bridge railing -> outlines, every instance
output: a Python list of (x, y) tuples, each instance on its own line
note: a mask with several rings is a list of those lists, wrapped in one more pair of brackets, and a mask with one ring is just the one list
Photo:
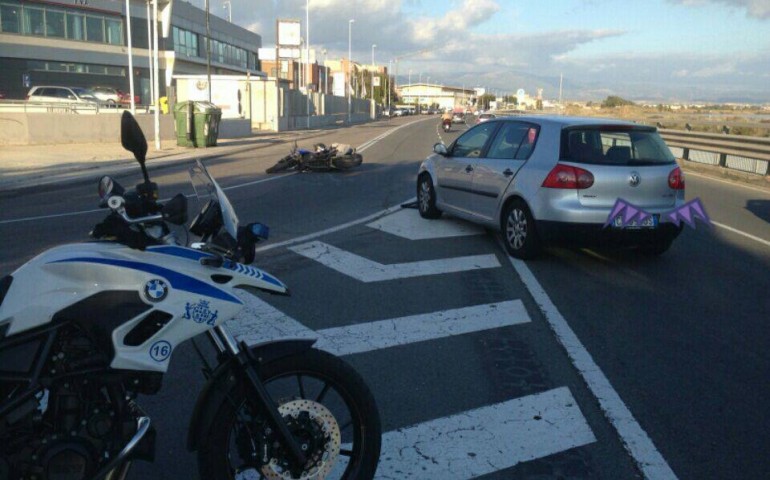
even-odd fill
[(693, 162), (712, 165), (744, 172), (762, 175), (770, 175), (770, 138), (722, 134), (715, 134), (666, 129), (662, 128), (658, 131), (675, 156)]

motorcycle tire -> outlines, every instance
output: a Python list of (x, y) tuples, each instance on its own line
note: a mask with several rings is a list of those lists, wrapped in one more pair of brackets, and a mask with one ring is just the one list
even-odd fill
[(288, 169), (294, 167), (298, 164), (296, 157), (291, 155), (285, 157), (280, 160), (273, 166), (266, 169), (266, 174), (275, 173), (287, 170)]
[[(216, 409), (216, 416), (205, 441), (198, 450), (200, 479), (233, 480), (237, 478), (257, 478), (278, 479), (305, 478), (309, 480), (332, 479), (373, 479), (379, 459), (381, 442), (381, 427), (379, 413), (374, 398), (361, 376), (343, 360), (329, 353), (314, 349), (308, 349), (296, 355), (280, 358), (260, 366), (259, 373), (261, 379), (297, 437), (307, 444), (308, 462), (302, 472), (294, 476), (288, 471), (288, 462), (281, 448), (271, 447), (270, 433), (259, 414), (253, 414), (246, 398), (246, 388), (241, 384), (236, 384)], [(259, 471), (253, 461), (263, 455), (262, 447), (270, 449), (270, 461), (261, 465)], [(235, 472), (244, 472), (240, 477)]]
[(342, 170), (352, 168), (361, 165), (362, 161), (362, 155), (357, 153), (343, 156), (333, 158), (332, 162), (335, 167)]

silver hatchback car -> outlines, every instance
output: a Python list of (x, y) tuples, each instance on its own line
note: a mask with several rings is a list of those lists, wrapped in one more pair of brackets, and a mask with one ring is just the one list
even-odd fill
[[(666, 251), (681, 231), (683, 226), (665, 222), (662, 215), (684, 205), (684, 177), (673, 156), (655, 128), (612, 119), (553, 116), (497, 117), (475, 126), (456, 139), (451, 145), (435, 144), (431, 155), (421, 163), (417, 177), (418, 212), (425, 218), (437, 218), (444, 212), (501, 231), (506, 249), (512, 256), (524, 259), (532, 258), (539, 254), (543, 245), (558, 243), (583, 246), (633, 246), (646, 253), (658, 255)], [(635, 209), (646, 213), (629, 222), (627, 213)], [(631, 210), (618, 211), (619, 205)]]

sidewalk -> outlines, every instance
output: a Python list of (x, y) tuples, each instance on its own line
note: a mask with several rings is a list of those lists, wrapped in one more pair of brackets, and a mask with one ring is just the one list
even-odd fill
[[(36, 186), (74, 181), (86, 175), (93, 177), (126, 169), (138, 169), (134, 156), (117, 143), (108, 143), (41, 145), (21, 146), (0, 146), (0, 192), (9, 191)], [(148, 139), (147, 167), (166, 164), (177, 161), (224, 155), (279, 143), (321, 135), (319, 129), (281, 132), (261, 132), (245, 138), (229, 139), (219, 139), (216, 147), (200, 148), (178, 147), (175, 140), (166, 140), (162, 142), (160, 150), (156, 150), (153, 140)]]

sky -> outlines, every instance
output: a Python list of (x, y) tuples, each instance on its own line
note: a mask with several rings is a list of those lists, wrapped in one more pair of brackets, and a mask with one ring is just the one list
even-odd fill
[[(458, 87), (483, 87), (497, 94), (512, 94), (521, 88), (532, 95), (542, 87), (544, 99), (559, 99), (560, 89), (563, 100), (602, 100), (611, 94), (639, 102), (709, 102), (770, 103), (770, 0), (231, 0), (233, 22), (262, 36), (263, 46), (274, 46), (276, 19), (301, 19), (305, 32), (306, 4), (309, 4), (310, 44), (318, 53), (317, 59), (323, 64), (322, 48), (330, 59), (347, 58), (349, 34), (353, 61), (371, 64), (373, 49), (375, 64), (390, 64), (399, 84), (426, 82)], [(209, 0), (211, 13), (227, 18), (227, 10), (222, 0)], [(205, 0), (189, 0), (193, 5), (203, 8)]]

